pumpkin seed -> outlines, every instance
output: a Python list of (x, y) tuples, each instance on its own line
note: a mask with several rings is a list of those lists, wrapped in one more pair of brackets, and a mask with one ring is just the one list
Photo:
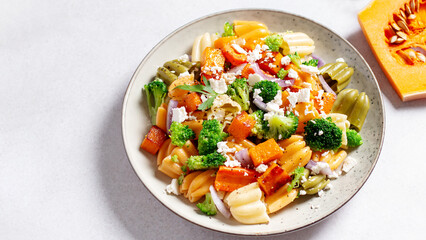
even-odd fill
[(400, 31), (396, 33), (398, 37), (403, 38), (401, 39), (407, 40), (407, 34), (406, 34), (403, 32)]
[(413, 20), (417, 17), (416, 16), (415, 14), (412, 14), (408, 16), (408, 19)]
[(409, 30), (408, 26), (405, 21), (399, 20), (397, 23), (399, 27), (400, 27), (406, 32), (410, 31)]
[(426, 56), (419, 52), (416, 52), (416, 55), (419, 60), (423, 62), (426, 62)]
[(390, 43), (392, 43), (392, 44), (396, 42), (398, 37), (395, 35), (390, 38)]
[(420, 0), (415, 0), (416, 2), (416, 6), (415, 11), (418, 12), (419, 12), (420, 8)]
[(401, 29), (394, 21), (391, 25), (395, 32), (402, 30)]
[(402, 21), (406, 21), (406, 19), (405, 15), (398, 14), (394, 14), (394, 20), (395, 22)]
[(408, 3), (406, 3), (405, 6), (405, 11), (407, 16), (411, 15), (412, 13), (412, 11)]
[(411, 0), (410, 3), (410, 7), (412, 11), (412, 12), (416, 12), (416, 5), (415, 0)]
[(416, 52), (412, 50), (408, 50), (408, 55), (411, 59), (415, 59), (416, 57)]
[(403, 38), (396, 38), (398, 39), (394, 42), (397, 44), (399, 44), (405, 41)]
[(402, 19), (406, 19), (407, 18), (403, 9), (400, 9), (399, 12), (400, 16), (404, 18)]
[(388, 30), (391, 36), (397, 35), (396, 34), (396, 33), (394, 29), (393, 30), (392, 26), (388, 25)]

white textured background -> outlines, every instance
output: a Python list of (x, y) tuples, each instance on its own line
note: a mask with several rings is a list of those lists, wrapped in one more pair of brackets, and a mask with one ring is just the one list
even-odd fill
[(133, 171), (126, 157), (121, 138), (121, 104), (128, 83), (136, 67), (153, 46), (170, 32), (188, 22), (207, 14), (234, 8), (268, 8), (282, 10), (311, 18), (335, 31), (350, 41), (364, 56), (374, 71), (384, 94), (386, 113), (386, 136), (381, 156), (371, 176), (359, 193), (347, 204), (331, 216), (313, 227), (292, 234), (263, 238), (275, 239), (424, 239), (426, 208), (425, 204), (426, 192), (425, 176), (426, 160), (426, 100), (402, 103), (392, 89), (373, 56), (357, 22), (357, 14), (369, 0), (273, 1), (223, 1), (148, 1), (86, 0), (82, 1), (44, 0), (35, 1), (13, 0), (2, 0), (0, 9), (0, 239), (219, 239), (241, 238), (204, 229), (183, 220), (164, 207), (146, 190)]

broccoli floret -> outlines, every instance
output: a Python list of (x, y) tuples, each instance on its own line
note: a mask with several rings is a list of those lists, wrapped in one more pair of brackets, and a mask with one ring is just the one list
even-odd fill
[(234, 36), (235, 34), (234, 30), (233, 29), (233, 24), (228, 23), (230, 22), (225, 22), (224, 27), (224, 34), (223, 32), (222, 37)]
[(286, 139), (290, 137), (296, 130), (298, 126), (298, 121), (299, 121), (298, 117), (293, 114), (294, 113), (290, 113), (285, 116), (276, 115), (274, 115), (268, 120), (269, 124), (269, 129), (266, 134), (266, 137), (270, 139), (273, 138), (276, 140)]
[(162, 103), (163, 103), (167, 93), (167, 88), (166, 84), (157, 78), (153, 81), (145, 85), (144, 88), (147, 99), (148, 106), (152, 124), (155, 125), (156, 123), (156, 117), (158, 109)]
[(288, 56), (293, 64), (294, 64), (299, 68), (301, 67), (299, 66), (303, 63), (301, 63), (301, 59), (297, 52), (293, 53), (295, 54), (289, 54)]
[(288, 75), (288, 71), (283, 68), (282, 68), (278, 71), (277, 76), (278, 78), (283, 79)]
[(250, 105), (249, 96), (249, 88), (247, 82), (248, 81), (244, 78), (240, 79), (236, 79), (232, 84), (228, 85), (227, 96), (228, 94), (231, 98), (233, 100), (239, 104), (241, 106), (242, 110), (246, 111), (248, 110)]
[(352, 129), (348, 129), (346, 130), (347, 142), (347, 146), (350, 147), (357, 147), (363, 144), (363, 141), (361, 135), (356, 131)]
[(268, 129), (268, 122), (264, 120), (264, 113), (262, 110), (258, 110), (254, 112), (249, 115), (254, 118), (256, 122), (254, 126), (251, 130), (251, 135), (255, 136), (259, 139), (262, 139), (266, 133)]
[(253, 86), (253, 90), (258, 89), (261, 91), (259, 95), (263, 98), (263, 102), (266, 103), (267, 103), (273, 100), (276, 95), (281, 89), (281, 88), (278, 84), (278, 83), (266, 80), (263, 80), (258, 82)]
[(226, 158), (222, 155), (216, 152), (205, 155), (200, 155), (192, 156), (188, 159), (186, 164), (190, 170), (202, 170), (214, 168), (218, 168), (219, 166), (223, 165), (226, 160)]
[(181, 147), (185, 144), (187, 140), (193, 139), (195, 138), (195, 134), (188, 126), (178, 122), (172, 122), (170, 129), (171, 134), (170, 136), (172, 143), (173, 144), (178, 146)]
[(272, 35), (267, 36), (265, 40), (265, 44), (269, 47), (270, 50), (274, 52), (278, 52), (280, 47), (283, 42), (283, 37), (277, 34), (274, 34)]
[(298, 167), (293, 171), (292, 176), (292, 180), (288, 187), (287, 188), (287, 192), (289, 192), (294, 188), (295, 188), (299, 187), (300, 183), (300, 181), (305, 174), (305, 168), (303, 167)]
[(219, 121), (215, 119), (214, 119), (203, 121), (202, 127), (203, 126), (202, 130), (200, 132), (198, 140), (198, 148), (200, 155), (204, 155), (215, 152), (217, 149), (217, 143), (223, 140), (227, 135), (226, 133), (222, 131), (222, 126), (219, 122)]
[(206, 193), (204, 202), (200, 203), (199, 202), (196, 206), (205, 214), (209, 216), (212, 216), (217, 214), (217, 209), (215, 205), (211, 196), (211, 193)]
[(311, 149), (315, 151), (332, 150), (336, 150), (341, 146), (342, 142), (342, 130), (337, 127), (335, 123), (333, 123), (331, 118), (329, 117), (325, 119), (321, 118), (315, 119), (308, 121), (305, 127), (305, 140), (307, 144)]
[(312, 59), (308, 61), (301, 63), (304, 65), (316, 67), (318, 66), (318, 60), (316, 59)]

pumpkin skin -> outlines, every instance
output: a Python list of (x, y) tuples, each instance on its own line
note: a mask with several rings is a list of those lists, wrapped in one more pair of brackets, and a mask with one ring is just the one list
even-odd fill
[(389, 29), (390, 24), (395, 21), (395, 16), (400, 13), (400, 9), (405, 9), (406, 5), (410, 6), (410, 0), (374, 0), (363, 10), (358, 15), (358, 19), (365, 36), (377, 60), (393, 87), (400, 97), (402, 101), (408, 101), (417, 99), (426, 98), (426, 63), (420, 60), (422, 56), (414, 61), (406, 58), (409, 51), (414, 51), (409, 48), (419, 47), (426, 50), (424, 39), (426, 38), (426, 7), (423, 0), (419, 0), (419, 5), (418, 12), (415, 12), (416, 19), (407, 19), (409, 30), (405, 32), (408, 39), (399, 44), (391, 43)]

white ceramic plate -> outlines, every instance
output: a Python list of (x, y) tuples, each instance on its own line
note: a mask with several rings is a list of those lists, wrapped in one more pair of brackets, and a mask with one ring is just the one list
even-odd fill
[[(136, 173), (147, 188), (161, 203), (175, 213), (191, 222), (207, 228), (227, 233), (246, 235), (262, 235), (275, 234), (294, 231), (318, 222), (334, 212), (352, 198), (365, 182), (371, 173), (377, 161), (382, 145), (384, 134), (384, 112), (381, 94), (376, 80), (371, 70), (363, 58), (350, 43), (327, 28), (311, 20), (284, 12), (268, 10), (257, 10), (250, 9), (223, 12), (203, 17), (187, 24), (171, 33), (155, 46), (143, 60), (132, 77), (124, 98), (122, 116), (122, 126), (123, 138), (128, 157)], [(271, 31), (300, 31), (306, 33), (314, 39), (316, 48), (315, 54), (321, 57), (327, 62), (333, 62), (338, 58), (343, 57), (349, 65), (356, 69), (349, 87), (365, 91), (371, 100), (371, 107), (361, 133), (364, 140), (364, 144), (349, 154), (358, 160), (358, 164), (347, 174), (331, 182), (334, 187), (331, 191), (326, 191), (324, 197), (310, 196), (302, 196), (293, 203), (277, 213), (271, 215), (271, 220), (269, 224), (245, 225), (239, 223), (233, 219), (227, 219), (219, 214), (214, 217), (209, 217), (197, 213), (196, 206), (181, 196), (167, 195), (164, 188), (170, 183), (171, 179), (157, 170), (155, 157), (139, 149), (140, 144), (151, 125), (146, 104), (142, 98), (141, 90), (145, 84), (152, 80), (156, 73), (156, 69), (168, 60), (174, 59), (186, 53), (190, 54), (193, 41), (195, 37), (206, 32), (222, 32), (224, 22), (235, 20), (255, 20), (266, 24)], [(318, 209), (312, 209), (311, 206), (318, 206)]]

